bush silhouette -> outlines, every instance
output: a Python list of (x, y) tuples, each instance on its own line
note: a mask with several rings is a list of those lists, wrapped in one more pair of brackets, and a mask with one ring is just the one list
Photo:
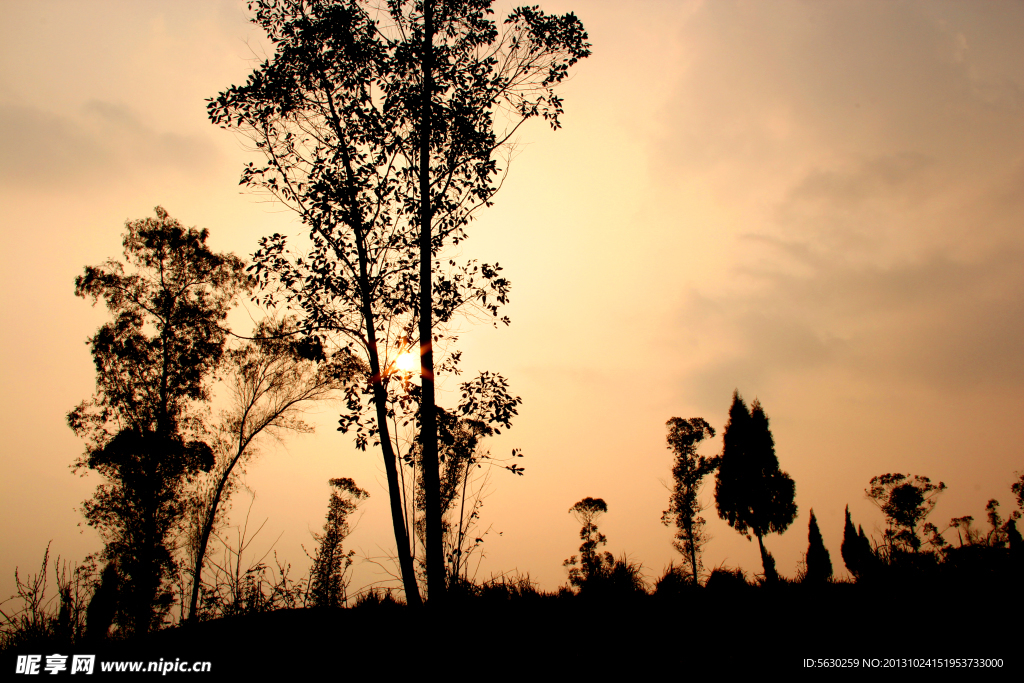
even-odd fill
[(715, 591), (732, 591), (749, 589), (751, 586), (748, 582), (744, 573), (740, 568), (734, 569), (716, 568), (711, 574), (705, 586), (708, 590)]

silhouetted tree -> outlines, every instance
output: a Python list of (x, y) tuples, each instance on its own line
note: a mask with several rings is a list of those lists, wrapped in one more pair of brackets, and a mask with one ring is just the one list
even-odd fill
[(738, 392), (734, 392), (729, 421), (723, 435), (724, 445), (716, 481), (716, 503), (719, 516), (750, 540), (750, 533), (757, 537), (766, 581), (771, 582), (778, 580), (774, 560), (764, 547), (763, 536), (768, 533), (783, 533), (796, 517), (795, 484), (788, 474), (780, 470), (767, 417), (756, 399), (749, 412)]
[(985, 545), (990, 547), (1001, 548), (1006, 547), (1009, 539), (1009, 531), (1011, 524), (1020, 517), (1020, 512), (1015, 510), (1011, 512), (1009, 518), (1005, 520), (1000, 516), (999, 509), (1000, 503), (994, 499), (990, 499), (986, 506), (986, 518), (989, 524), (989, 529), (984, 538)]
[[(245, 131), (268, 157), (265, 166), (248, 165), (242, 183), (266, 189), (298, 212), (309, 228), (313, 247), (306, 258), (286, 257), (284, 236), (265, 238), (254, 260), (263, 285), (275, 279), (292, 303), (302, 308), (306, 330), (338, 333), (365, 352), (370, 373), (366, 394), (372, 397), (374, 417), (365, 418), (359, 395), (352, 395), (340, 428), (356, 427), (357, 444), (363, 449), (371, 438), (380, 439), (391, 500), (392, 519), (407, 598), (413, 605), (419, 600), (397, 466), (398, 455), (388, 423), (394, 416), (395, 393), (389, 385), (393, 356), (409, 347), (420, 350), (421, 406), (419, 432), (425, 474), (428, 588), (436, 598), (444, 592), (444, 566), (434, 376), (455, 369), (459, 354), (434, 359), (434, 346), (447, 337), (440, 330), (458, 311), (475, 304), (496, 317), (498, 306), (506, 302), (509, 285), (496, 264), (441, 265), (440, 252), (466, 238), (464, 228), (474, 210), (489, 203), (499, 184), (495, 157), (525, 120), (540, 115), (556, 127), (563, 107), (551, 88), (567, 75), (569, 66), (589, 54), (587, 38), (574, 14), (550, 18), (532, 7), (513, 10), (501, 36), (488, 16), (490, 0), (370, 3), (305, 0), (259, 0), (255, 19), (276, 45), (276, 55), (252, 75), (246, 85), (222, 92), (208, 107), (212, 121)], [(500, 108), (510, 127), (496, 135), (492, 116)]]
[(369, 494), (356, 486), (353, 480), (348, 478), (330, 479), (329, 484), (336, 490), (331, 495), (327, 517), (322, 534), (313, 535), (317, 543), (310, 574), (310, 602), (313, 606), (324, 607), (341, 607), (346, 601), (346, 591), (345, 572), (352, 562), (353, 550), (345, 555), (342, 544), (350, 532), (348, 517)]
[(607, 505), (603, 499), (587, 497), (577, 503), (568, 510), (582, 525), (580, 537), (582, 541), (579, 558), (575, 554), (563, 562), (563, 566), (568, 567), (570, 584), (580, 590), (588, 583), (610, 573), (615, 564), (614, 558), (608, 550), (602, 553), (597, 549), (608, 542), (604, 534), (600, 533), (595, 521), (608, 510)]
[(203, 568), (211, 535), (222, 514), (223, 504), (232, 492), (236, 476), (254, 452), (253, 441), (263, 433), (279, 438), (283, 432), (310, 433), (313, 429), (296, 416), (308, 405), (337, 395), (339, 391), (352, 385), (354, 379), (365, 376), (365, 368), (359, 359), (342, 350), (328, 360), (321, 349), (309, 348), (310, 340), (296, 338), (293, 321), (267, 319), (258, 324), (251, 338), (227, 351), (224, 374), (234, 402), (231, 408), (222, 414), (219, 432), (214, 438), (216, 463), (200, 490), (193, 513), (194, 519), (190, 539), (192, 584), (188, 618), (192, 619), (197, 613)]
[(852, 521), (848, 505), (845, 512), (844, 534), (841, 549), (841, 553), (845, 564), (849, 572), (856, 578), (860, 578), (870, 571), (873, 564), (876, 560), (871, 546), (862, 529), (855, 528)]
[(822, 536), (812, 509), (810, 515), (808, 536), (809, 544), (806, 554), (806, 582), (818, 584), (827, 582), (833, 576), (833, 570), (829, 553), (823, 542)]
[(937, 496), (946, 488), (944, 483), (933, 485), (927, 477), (890, 473), (871, 478), (869, 489), (865, 490), (866, 495), (882, 512), (886, 516), (887, 528), (884, 535), (886, 545), (891, 559), (894, 551), (915, 553), (920, 549), (921, 541), (917, 528), (930, 513), (935, 505)]
[(208, 384), (224, 350), (225, 333), (222, 324), (237, 293), (246, 285), (242, 262), (233, 255), (212, 253), (206, 245), (207, 230), (186, 229), (158, 206), (155, 218), (127, 222), (124, 242), (125, 263), (110, 260), (100, 267), (87, 267), (76, 283), (76, 295), (104, 301), (114, 317), (89, 340), (97, 371), (97, 394), (68, 413), (68, 425), (87, 442), (85, 454), (75, 463), (74, 470), (95, 469), (106, 480), (82, 507), (89, 525), (98, 529), (105, 543), (104, 559), (115, 560), (121, 577), (120, 596), (125, 631), (145, 634), (160, 620), (174, 599), (164, 581), (175, 574), (176, 562), (169, 542), (186, 508), (182, 488), (192, 474), (212, 468), (214, 458), (210, 446), (203, 440), (204, 428), (196, 407), (208, 398)]
[[(1013, 510), (1008, 519), (1004, 520), (999, 512), (999, 501), (990, 498), (986, 506), (986, 518), (990, 527), (986, 533), (971, 526), (974, 520), (973, 516), (965, 516), (951, 519), (947, 529), (954, 529), (957, 533), (958, 547), (971, 546), (983, 546), (995, 548), (1002, 548), (1006, 547), (1015, 529), (1015, 521), (1020, 518), (1020, 511)], [(931, 524), (925, 524), (924, 529), (928, 534), (929, 530), (933, 537), (940, 532)], [(945, 546), (945, 542), (932, 542), (932, 545), (938, 548)]]
[(696, 453), (696, 449), (702, 440), (715, 437), (715, 430), (702, 418), (683, 419), (675, 417), (666, 422), (670, 432), (667, 437), (668, 447), (676, 454), (672, 472), (674, 483), (669, 508), (663, 512), (662, 521), (665, 525), (673, 524), (677, 527), (673, 545), (683, 556), (689, 567), (694, 584), (698, 584), (698, 577), (701, 570), (700, 551), (708, 539), (703, 530), (705, 521), (699, 514), (703, 509), (699, 497), (704, 477), (716, 470), (720, 461), (720, 456), (707, 457)]
[(1016, 519), (1011, 519), (1007, 521), (1007, 536), (1008, 546), (1012, 554), (1019, 554), (1024, 548), (1024, 540), (1016, 526)]
[(1017, 481), (1011, 485), (1011, 492), (1015, 495), (1018, 509), (1012, 513), (1006, 523), (1007, 541), (1012, 555), (1016, 558), (1024, 557), (1024, 539), (1017, 528), (1016, 523), (1024, 514), (1024, 473), (1020, 473)]
[(858, 540), (861, 550), (862, 565), (869, 571), (878, 565), (879, 561), (877, 549), (867, 537), (863, 529), (862, 525), (858, 525)]

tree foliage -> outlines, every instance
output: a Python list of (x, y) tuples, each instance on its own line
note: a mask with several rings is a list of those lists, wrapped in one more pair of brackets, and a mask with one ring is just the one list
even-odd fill
[(578, 502), (568, 510), (582, 525), (580, 537), (583, 542), (580, 547), (580, 556), (573, 555), (562, 564), (568, 568), (570, 584), (580, 590), (590, 582), (599, 581), (602, 577), (610, 574), (615, 564), (613, 555), (609, 551), (601, 552), (597, 548), (607, 544), (607, 537), (599, 531), (595, 521), (609, 509), (603, 499), (588, 497)]
[(473, 211), (488, 204), (501, 182), (497, 158), (523, 122), (538, 115), (557, 127), (563, 104), (553, 90), (574, 62), (590, 54), (584, 31), (573, 14), (552, 18), (532, 7), (513, 11), (500, 33), (490, 18), (490, 0), (416, 3), (302, 0), (260, 0), (249, 5), (274, 45), (275, 55), (252, 74), (245, 85), (232, 87), (210, 101), (208, 114), (215, 123), (242, 131), (265, 157), (265, 163), (247, 165), (241, 183), (266, 191), (296, 211), (309, 231), (311, 247), (303, 257), (290, 255), (284, 235), (266, 237), (255, 257), (255, 274), (263, 286), (274, 284), (288, 304), (301, 312), (307, 334), (334, 335), (364, 355), (370, 373), (364, 391), (350, 393), (340, 429), (354, 429), (358, 446), (380, 443), (388, 481), (393, 523), (407, 598), (415, 604), (417, 595), (396, 460), (400, 456), (395, 428), (403, 418), (396, 407), (409, 382), (392, 382), (396, 355), (417, 348), (421, 359), (420, 428), (426, 471), (428, 534), (435, 565), (441, 565), (439, 487), (433, 383), (436, 375), (456, 371), (460, 354), (453, 351), (434, 359), (434, 351), (455, 340), (444, 331), (457, 312), (479, 311), (498, 319), (498, 307), (507, 301), (509, 286), (498, 265), (441, 259), (444, 248), (461, 242)]
[[(463, 383), (463, 396), (458, 413), (438, 409), (440, 475), (439, 479), (447, 579), (449, 587), (468, 580), (468, 558), (482, 545), (485, 532), (478, 536), (470, 534), (477, 524), (483, 504), (484, 491), (492, 467), (496, 466), (522, 476), (525, 469), (514, 461), (524, 456), (519, 449), (513, 449), (511, 459), (495, 458), (482, 445), (482, 439), (501, 432), (497, 426), (509, 424), (521, 399), (508, 395), (503, 378), (483, 373), (476, 381)], [(424, 469), (417, 462), (423, 452), (417, 442), (404, 459), (418, 477), (416, 491), (416, 510), (419, 514), (415, 521), (415, 528), (422, 542), (426, 538)]]
[(869, 489), (865, 489), (866, 497), (881, 510), (886, 519), (887, 527), (884, 533), (885, 544), (889, 552), (908, 552), (915, 553), (921, 548), (921, 538), (917, 529), (935, 506), (937, 497), (946, 487), (944, 483), (932, 484), (929, 478), (916, 475), (907, 475), (896, 473), (889, 473), (871, 478)]
[[(983, 531), (973, 528), (974, 516), (965, 516), (951, 519), (946, 531), (955, 530), (957, 537), (957, 547), (980, 546), (991, 548), (1003, 548), (1012, 543), (1015, 535), (1019, 536), (1016, 527), (1016, 522), (1021, 516), (1020, 510), (1013, 510), (1005, 521), (999, 511), (1000, 502), (991, 498), (986, 505), (986, 519), (988, 523), (988, 529)], [(935, 548), (948, 550), (945, 540), (933, 525), (926, 523), (923, 528), (931, 536), (930, 543)]]
[(829, 553), (825, 545), (815, 516), (812, 509), (810, 513), (810, 518), (808, 528), (808, 537), (809, 545), (805, 556), (806, 568), (806, 581), (813, 584), (819, 584), (827, 582), (833, 576), (833, 569)]
[(855, 528), (849, 511), (849, 506), (846, 505), (844, 533), (841, 549), (841, 554), (848, 571), (858, 580), (869, 574), (877, 562), (875, 555), (870, 543), (864, 533), (862, 527)]
[(356, 486), (351, 478), (336, 478), (328, 481), (333, 488), (323, 532), (313, 536), (317, 543), (310, 572), (309, 592), (311, 605), (321, 607), (341, 607), (347, 602), (347, 586), (345, 574), (352, 561), (354, 551), (344, 554), (343, 542), (350, 532), (348, 517), (369, 494)]
[(720, 456), (709, 457), (697, 454), (696, 449), (705, 438), (714, 438), (715, 430), (702, 418), (683, 419), (675, 417), (666, 422), (669, 430), (667, 438), (668, 446), (676, 455), (672, 471), (674, 483), (668, 509), (663, 512), (662, 521), (665, 525), (674, 524), (676, 529), (673, 545), (683, 556), (690, 569), (693, 582), (697, 583), (701, 569), (700, 554), (701, 547), (709, 540), (703, 530), (706, 521), (699, 514), (704, 508), (699, 498), (704, 477), (716, 470), (720, 462)]
[(768, 419), (759, 402), (755, 400), (749, 411), (738, 392), (734, 392), (729, 421), (725, 428), (723, 439), (724, 445), (716, 481), (715, 497), (719, 515), (741, 534), (757, 536), (766, 579), (772, 581), (777, 577), (772, 556), (764, 549), (763, 536), (769, 533), (783, 533), (796, 517), (795, 484), (786, 472), (780, 470)]
[(204, 429), (198, 408), (208, 397), (211, 377), (224, 352), (225, 332), (222, 324), (237, 293), (247, 286), (242, 262), (231, 254), (215, 254), (206, 246), (207, 230), (186, 229), (158, 206), (155, 218), (126, 222), (123, 263), (111, 259), (101, 266), (87, 268), (75, 281), (77, 295), (97, 302), (102, 299), (115, 319), (103, 325), (89, 341), (97, 372), (96, 394), (67, 414), (69, 426), (87, 442), (85, 454), (73, 465), (76, 470), (95, 470), (106, 480), (82, 507), (88, 523), (99, 531), (105, 543), (104, 558), (116, 562), (122, 578), (120, 627), (129, 632), (145, 633), (160, 621), (174, 599), (165, 581), (175, 574), (176, 564), (171, 539), (187, 507), (181, 490), (190, 476), (213, 467), (213, 451), (203, 439)]

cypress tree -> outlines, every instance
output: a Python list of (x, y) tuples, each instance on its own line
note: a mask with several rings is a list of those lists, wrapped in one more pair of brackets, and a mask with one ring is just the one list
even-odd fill
[(764, 547), (763, 536), (768, 533), (783, 533), (795, 518), (797, 510), (795, 502), (795, 484), (788, 474), (780, 470), (767, 417), (758, 401), (754, 401), (749, 412), (738, 392), (734, 392), (729, 421), (723, 434), (724, 446), (716, 484), (716, 505), (720, 517), (749, 539), (751, 534), (757, 537), (766, 581), (773, 582), (778, 579), (773, 558)]
[(806, 581), (813, 583), (825, 583), (834, 574), (828, 550), (824, 545), (818, 524), (812, 509), (810, 515), (808, 539), (809, 545), (806, 556)]
[(861, 576), (863, 576), (871, 571), (878, 563), (878, 559), (873, 548), (871, 543), (864, 533), (862, 526), (858, 525), (858, 543), (859, 547), (858, 556), (858, 560)]
[(856, 528), (853, 525), (848, 505), (845, 510), (845, 522), (843, 539), (841, 547), (841, 554), (844, 562), (847, 569), (855, 578), (859, 576), (862, 566), (860, 562), (860, 544)]

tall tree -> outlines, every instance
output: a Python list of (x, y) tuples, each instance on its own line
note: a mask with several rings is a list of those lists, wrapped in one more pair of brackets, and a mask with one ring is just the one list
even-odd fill
[(816, 519), (812, 509), (810, 513), (810, 518), (808, 528), (808, 539), (809, 543), (805, 558), (806, 568), (806, 579), (809, 583), (818, 584), (827, 582), (833, 575), (833, 570), (829, 553), (825, 545)]
[[(302, 310), (306, 332), (338, 334), (364, 353), (370, 373), (365, 394), (374, 408), (365, 412), (359, 396), (350, 396), (348, 413), (340, 420), (343, 431), (353, 426), (361, 449), (373, 438), (382, 448), (400, 564), (408, 600), (418, 602), (410, 545), (410, 522), (396, 462), (400, 454), (396, 434), (406, 382), (393, 382), (395, 356), (411, 347), (421, 356), (418, 418), (426, 492), (428, 588), (436, 597), (443, 593), (444, 564), (438, 470), (435, 376), (456, 369), (459, 354), (438, 355), (446, 326), (457, 312), (476, 305), (495, 316), (510, 288), (497, 265), (442, 261), (441, 251), (467, 237), (464, 229), (476, 209), (489, 203), (499, 184), (498, 156), (524, 121), (539, 115), (556, 127), (563, 107), (553, 90), (577, 60), (589, 54), (587, 38), (575, 16), (549, 17), (531, 7), (514, 10), (500, 35), (490, 17), (490, 0), (394, 1), (383, 7), (367, 1), (259, 0), (249, 5), (275, 45), (275, 56), (254, 72), (245, 86), (229, 88), (209, 104), (212, 121), (244, 131), (267, 157), (265, 165), (248, 165), (241, 182), (266, 190), (298, 212), (310, 231), (312, 248), (306, 257), (289, 257), (281, 234), (264, 240), (254, 262), (262, 284), (277, 283), (289, 304)], [(507, 127), (497, 134), (493, 116), (499, 109)]]
[(563, 566), (568, 567), (570, 584), (581, 589), (588, 583), (610, 574), (615, 564), (614, 558), (610, 552), (600, 552), (597, 548), (608, 543), (606, 536), (599, 532), (596, 522), (599, 517), (608, 510), (606, 502), (600, 498), (587, 497), (577, 502), (568, 510), (582, 525), (580, 533), (581, 543), (579, 556), (574, 555), (563, 562)]
[(708, 540), (703, 531), (705, 520), (699, 515), (703, 508), (699, 498), (704, 477), (718, 469), (720, 456), (709, 457), (697, 454), (696, 449), (705, 438), (714, 438), (715, 430), (702, 418), (685, 419), (674, 417), (667, 422), (669, 433), (667, 438), (668, 446), (676, 455), (672, 471), (674, 482), (669, 508), (663, 512), (662, 523), (676, 525), (676, 532), (673, 544), (689, 565), (693, 583), (697, 584), (701, 567), (699, 555), (702, 546)]
[(96, 394), (67, 414), (69, 426), (87, 441), (86, 452), (74, 465), (75, 470), (90, 469), (99, 472), (106, 480), (82, 507), (88, 524), (98, 529), (105, 543), (104, 558), (116, 562), (121, 578), (122, 628), (135, 633), (146, 633), (163, 617), (173, 597), (165, 583), (176, 567), (171, 541), (186, 507), (182, 486), (192, 474), (212, 468), (213, 452), (203, 439), (204, 431), (198, 408), (207, 398), (211, 376), (222, 356), (225, 339), (223, 321), (238, 292), (248, 285), (241, 260), (230, 254), (215, 254), (206, 246), (207, 230), (186, 229), (158, 206), (155, 217), (126, 223), (123, 264), (112, 259), (76, 278), (76, 295), (104, 301), (115, 320), (103, 325), (89, 341), (97, 372)]
[(749, 412), (738, 392), (734, 392), (730, 415), (723, 437), (724, 445), (716, 481), (715, 497), (719, 516), (750, 540), (750, 533), (757, 537), (765, 578), (769, 582), (777, 580), (774, 560), (764, 547), (763, 536), (769, 533), (783, 533), (796, 517), (795, 484), (786, 472), (780, 470), (768, 419), (759, 402), (755, 400)]

